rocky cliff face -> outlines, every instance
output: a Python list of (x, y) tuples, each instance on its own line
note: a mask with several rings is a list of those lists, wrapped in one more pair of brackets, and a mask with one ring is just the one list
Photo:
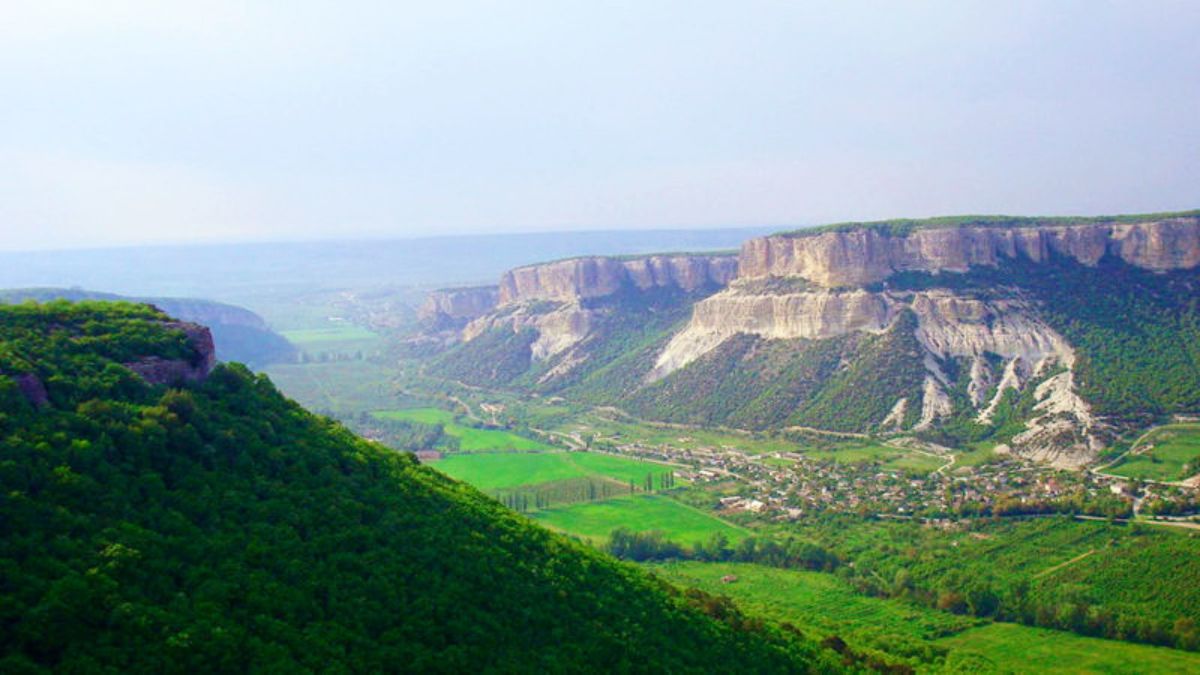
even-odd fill
[(486, 314), (497, 307), (499, 296), (499, 289), (495, 286), (443, 289), (430, 292), (418, 312), (418, 319), (436, 323), (453, 323), (472, 320)]
[(1095, 265), (1106, 253), (1141, 268), (1161, 271), (1196, 267), (1200, 262), (1200, 217), (1190, 216), (1136, 222), (1095, 222), (1023, 227), (959, 227), (917, 230), (898, 237), (870, 228), (812, 234), (801, 233), (757, 238), (746, 243), (739, 254), (739, 277), (798, 276), (825, 287), (863, 286), (879, 282), (900, 271), (964, 272), (972, 266), (995, 266), (1002, 258), (1024, 257), (1039, 263), (1056, 254), (1086, 265)]
[(460, 340), (467, 343), (493, 330), (518, 331), (532, 329), (537, 336), (531, 347), (532, 361), (541, 362), (558, 359), (544, 378), (560, 377), (587, 359), (587, 354), (573, 350), (595, 332), (615, 310), (592, 302), (622, 293), (636, 293), (658, 289), (674, 290), (689, 294), (714, 291), (728, 284), (736, 274), (737, 258), (733, 255), (654, 255), (632, 258), (585, 257), (523, 267), (508, 271), (502, 277), (498, 287), (439, 291), (431, 294), (422, 310), (423, 316), (441, 320), (431, 325), (440, 333), (428, 331), (421, 338), (449, 345)]
[[(872, 292), (862, 289), (844, 290), (822, 289), (768, 294), (745, 282), (735, 282), (731, 287), (696, 304), (689, 324), (672, 338), (659, 355), (647, 382), (662, 379), (694, 362), (736, 335), (752, 335), (769, 340), (825, 340), (857, 332), (880, 333), (890, 329), (901, 312), (911, 312), (917, 320), (914, 334), (924, 354), (925, 381), (919, 400), (897, 399), (890, 413), (876, 421), (878, 429), (904, 430), (900, 422), (909, 406), (917, 406), (921, 414), (912, 429), (921, 431), (956, 413), (950, 392), (964, 386), (977, 423), (988, 424), (1009, 390), (1021, 391), (1031, 384), (1036, 386), (1036, 413), (1026, 432), (1013, 441), (1019, 451), (1062, 466), (1076, 466), (1088, 462), (1099, 448), (1094, 432), (1097, 425), (1085, 402), (1076, 395), (1072, 371), (1076, 355), (1065, 339), (1038, 317), (1036, 308), (1018, 298), (983, 299), (958, 295), (946, 289)], [(1064, 429), (1072, 432), (1069, 444)]]
[(625, 288), (644, 290), (652, 288), (677, 288), (689, 293), (707, 286), (722, 287), (735, 277), (737, 269), (737, 258), (733, 256), (695, 255), (656, 255), (629, 259), (586, 257), (518, 268), (507, 272), (500, 278), (499, 301), (501, 305), (532, 301), (546, 300), (572, 302), (612, 295)]
[(146, 357), (123, 365), (136, 373), (151, 385), (173, 385), (188, 382), (203, 381), (211, 372), (217, 362), (214, 342), (210, 330), (204, 326), (188, 322), (165, 322), (164, 327), (183, 331), (195, 352), (194, 358), (187, 360), (164, 359), (156, 356)]

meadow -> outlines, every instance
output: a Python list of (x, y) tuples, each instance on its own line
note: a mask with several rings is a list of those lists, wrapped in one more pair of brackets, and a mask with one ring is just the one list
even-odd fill
[[(1031, 671), (1086, 673), (1134, 672), (1195, 672), (1200, 666), (1200, 653), (1079, 636), (1067, 632), (989, 621), (943, 612), (903, 601), (859, 595), (849, 584), (833, 574), (779, 569), (744, 563), (680, 562), (648, 566), (653, 572), (683, 587), (694, 587), (733, 598), (745, 612), (806, 627), (821, 636), (838, 635), (856, 649), (877, 650), (902, 659), (919, 671), (970, 670), (981, 672), (1024, 672)], [(728, 574), (738, 579), (730, 584), (721, 581)]]
[(501, 450), (528, 451), (538, 451), (553, 450), (552, 446), (537, 440), (525, 437), (506, 430), (477, 428), (459, 423), (453, 413), (442, 408), (419, 408), (376, 411), (370, 414), (379, 419), (419, 422), (426, 424), (442, 424), (446, 434), (459, 440), (459, 449), (464, 452), (496, 451)]
[(561, 427), (560, 431), (574, 433), (590, 433), (601, 439), (617, 443), (635, 443), (643, 445), (668, 445), (681, 448), (715, 447), (720, 448), (733, 448), (754, 454), (794, 451), (801, 449), (800, 445), (790, 440), (761, 434), (740, 433), (733, 431), (683, 428), (629, 420), (619, 420), (593, 413), (587, 413), (572, 419)]
[(281, 334), (301, 352), (301, 359), (308, 361), (318, 361), (333, 360), (340, 357), (349, 357), (370, 356), (379, 352), (384, 347), (384, 341), (381, 336), (367, 329), (347, 323), (335, 323), (317, 328), (305, 328), (282, 331)]
[(280, 391), (309, 409), (318, 412), (337, 415), (349, 415), (368, 410), (393, 407), (400, 403), (390, 378), (390, 373), (378, 363), (357, 360), (296, 364), (272, 364), (263, 369)]
[(599, 501), (579, 503), (536, 511), (532, 514), (535, 519), (548, 527), (581, 537), (596, 543), (606, 540), (613, 530), (622, 527), (635, 531), (661, 531), (668, 540), (686, 544), (693, 544), (707, 540), (715, 533), (722, 533), (733, 543), (750, 534), (744, 529), (664, 495), (638, 494)]
[(378, 339), (378, 335), (370, 330), (350, 324), (336, 324), (328, 327), (297, 329), (283, 331), (282, 333), (288, 340), (301, 347), (308, 347), (324, 343), (362, 341)]
[[(998, 622), (967, 630), (935, 642), (939, 646), (950, 648), (952, 653), (980, 657), (1001, 670), (1016, 672), (1074, 673), (1200, 673), (1200, 654), (1167, 648), (1081, 636), (1061, 631)], [(978, 663), (978, 658), (968, 661)]]
[(457, 479), (462, 480), (486, 492), (501, 489), (509, 489), (579, 478), (605, 478), (625, 484), (633, 480), (639, 489), (647, 474), (657, 476), (670, 470), (670, 467), (638, 460), (590, 453), (566, 452), (527, 452), (523, 453), (481, 453), (448, 455), (432, 464), (435, 468)]
[(1158, 428), (1148, 434), (1138, 442), (1138, 448), (1146, 448), (1130, 454), (1117, 465), (1107, 471), (1112, 474), (1134, 478), (1164, 481), (1177, 481), (1191, 477), (1195, 472), (1185, 470), (1185, 466), (1200, 457), (1200, 424), (1174, 424)]

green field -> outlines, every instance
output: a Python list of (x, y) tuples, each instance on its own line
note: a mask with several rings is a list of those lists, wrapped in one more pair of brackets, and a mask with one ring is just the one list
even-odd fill
[(595, 502), (587, 502), (537, 511), (532, 516), (547, 526), (597, 542), (605, 540), (615, 528), (624, 527), (637, 531), (661, 531), (667, 539), (686, 544), (701, 542), (718, 532), (724, 533), (732, 542), (746, 537), (746, 530), (663, 495), (636, 495)]
[(659, 475), (671, 469), (662, 465), (631, 459), (587, 453), (550, 452), (540, 453), (482, 453), (449, 455), (431, 465), (453, 477), (471, 484), (481, 490), (488, 491), (535, 485), (578, 478), (609, 478), (624, 484), (632, 479), (639, 487), (647, 474)]
[(1074, 673), (1200, 673), (1200, 654), (1173, 649), (1079, 636), (1070, 633), (1006, 623), (992, 623), (939, 640), (934, 644), (951, 648), (953, 652), (978, 656), (995, 665), (998, 670), (1017, 672)]
[(302, 357), (312, 360), (321, 360), (362, 354), (369, 356), (380, 351), (383, 345), (383, 339), (377, 334), (367, 329), (347, 323), (335, 323), (321, 328), (304, 328), (282, 331), (282, 335), (302, 352)]
[(929, 473), (935, 471), (946, 464), (949, 460), (913, 452), (888, 461), (883, 464), (883, 468), (891, 470), (919, 473)]
[[(850, 585), (833, 574), (809, 571), (782, 569), (747, 563), (707, 563), (690, 561), (649, 566), (662, 576), (678, 584), (736, 598), (745, 609), (779, 620), (791, 621), (818, 631), (822, 636), (837, 634), (847, 639), (861, 630), (863, 634), (931, 640), (943, 637), (980, 624), (977, 619), (940, 612), (900, 601), (874, 598), (857, 593)], [(739, 580), (729, 585), (720, 580), (727, 575), (734, 575)]]
[(722, 447), (734, 448), (751, 453), (767, 453), (799, 450), (803, 446), (785, 439), (768, 437), (760, 434), (746, 434), (730, 431), (675, 428), (661, 425), (616, 420), (596, 414), (586, 414), (563, 426), (559, 431), (579, 433), (592, 433), (599, 439), (619, 444), (626, 443), (636, 443), (649, 446), (664, 445), (681, 448)]
[(282, 335), (294, 344), (300, 347), (319, 347), (324, 343), (366, 341), (378, 339), (378, 335), (370, 330), (349, 324), (331, 326), (327, 328), (316, 328), (300, 329), (283, 331)]
[(482, 429), (460, 424), (455, 419), (455, 415), (449, 411), (436, 408), (415, 408), (411, 409), (376, 411), (371, 414), (377, 418), (383, 419), (418, 422), (428, 424), (442, 424), (446, 434), (459, 439), (459, 449), (466, 452), (506, 450), (528, 451), (549, 450), (554, 448), (543, 442), (521, 436), (508, 431), (495, 429)]
[(1121, 463), (1109, 469), (1109, 473), (1126, 477), (1165, 481), (1176, 481), (1192, 477), (1184, 469), (1185, 465), (1200, 456), (1200, 424), (1174, 424), (1158, 428), (1139, 440), (1137, 453), (1128, 455)]
[(392, 407), (399, 403), (388, 371), (379, 364), (365, 361), (353, 360), (321, 363), (291, 364), (271, 364), (263, 370), (283, 393), (311, 410), (344, 415), (368, 410)]
[[(997, 623), (946, 613), (897, 600), (875, 598), (859, 594), (846, 582), (831, 574), (777, 569), (753, 564), (684, 562), (649, 566), (655, 572), (674, 583), (732, 597), (747, 612), (809, 628), (822, 636), (839, 635), (855, 648), (879, 650), (903, 660), (923, 671), (972, 669), (978, 672), (1080, 672), (1085, 673), (1196, 672), (1200, 665), (1200, 654), (1164, 648), (1077, 636), (1069, 633), (1005, 623)], [(723, 584), (721, 578), (733, 574), (738, 581)]]

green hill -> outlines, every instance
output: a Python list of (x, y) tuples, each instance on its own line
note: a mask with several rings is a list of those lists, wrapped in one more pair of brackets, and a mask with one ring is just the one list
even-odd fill
[(312, 415), (279, 394), (269, 380), (238, 366), (218, 366), (200, 382), (177, 388), (149, 385), (123, 363), (179, 361), (203, 364), (205, 355), (165, 316), (147, 306), (88, 302), (0, 307), (0, 651), (1, 672), (422, 671), (629, 671), (788, 672), (841, 669), (840, 658), (791, 632), (744, 617), (727, 604), (698, 592), (681, 593), (639, 570), (537, 526), (478, 492), (400, 454), (357, 438), (332, 421)]

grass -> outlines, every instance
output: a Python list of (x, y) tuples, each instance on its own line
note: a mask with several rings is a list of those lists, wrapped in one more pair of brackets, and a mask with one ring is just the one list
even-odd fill
[(732, 543), (746, 537), (746, 531), (734, 525), (663, 495), (634, 495), (593, 502), (588, 502), (541, 510), (534, 513), (533, 517), (546, 526), (596, 542), (604, 541), (615, 528), (624, 527), (637, 531), (660, 531), (670, 540), (688, 544), (704, 541), (717, 532), (724, 533)]
[(949, 460), (918, 453), (911, 453), (889, 460), (882, 465), (884, 469), (922, 473), (929, 473), (938, 469)]
[[(904, 637), (910, 639), (933, 639), (940, 638), (979, 624), (979, 620), (936, 611), (899, 601), (874, 598), (857, 593), (849, 584), (830, 573), (781, 569), (746, 563), (678, 562), (651, 567), (662, 576), (678, 584), (733, 597), (748, 611), (782, 621), (790, 621), (817, 631), (822, 636), (837, 634), (845, 638), (861, 630), (867, 633)], [(727, 575), (734, 575), (739, 580), (729, 585), (720, 580)]]
[(801, 445), (785, 439), (723, 431), (675, 428), (647, 423), (619, 421), (593, 414), (587, 414), (565, 426), (561, 431), (594, 433), (600, 438), (621, 444), (634, 443), (649, 446), (666, 445), (681, 448), (734, 448), (756, 454), (801, 450)]
[(1001, 669), (1017, 672), (1076, 673), (1194, 673), (1200, 671), (1200, 654), (1173, 649), (1079, 636), (1064, 632), (1005, 623), (995, 623), (968, 630), (935, 642), (955, 651), (980, 656)]
[(1121, 463), (1108, 470), (1112, 474), (1135, 478), (1165, 481), (1182, 480), (1191, 477), (1183, 470), (1186, 464), (1200, 456), (1200, 424), (1173, 424), (1156, 429), (1141, 440), (1138, 447), (1148, 448), (1137, 454), (1128, 455)]
[(994, 450), (995, 442), (988, 441), (969, 444), (969, 449), (955, 454), (956, 455), (955, 468), (966, 467), (972, 467), (984, 465), (994, 461), (1000, 457)]
[(282, 335), (294, 345), (311, 360), (328, 358), (332, 355), (353, 355), (359, 352), (369, 354), (379, 351), (384, 343), (382, 337), (367, 329), (347, 323), (335, 323), (319, 328), (305, 328), (282, 331)]
[(779, 467), (789, 467), (795, 464), (795, 460), (781, 457), (766, 457), (761, 459), (761, 463), (768, 466)]
[[(858, 594), (849, 584), (832, 574), (771, 568), (752, 564), (684, 562), (649, 566), (659, 575), (679, 585), (731, 597), (747, 612), (805, 627), (821, 636), (838, 635), (855, 647), (878, 650), (906, 660), (920, 670), (969, 670), (979, 672), (1034, 672), (1109, 673), (1124, 672), (1196, 672), (1200, 665), (1200, 654), (1164, 648), (1079, 636), (1064, 632), (1005, 623), (991, 623), (969, 617), (955, 615), (897, 600), (881, 599)], [(732, 574), (738, 578), (734, 583), (721, 583), (721, 577)]]
[(375, 332), (353, 325), (348, 324), (332, 326), (327, 328), (316, 328), (289, 330), (281, 332), (285, 338), (300, 347), (321, 347), (323, 343), (363, 341), (375, 340), (379, 337)]
[(851, 464), (872, 461), (890, 461), (904, 455), (904, 451), (884, 445), (855, 443), (851, 443), (831, 449), (804, 449), (803, 453), (815, 459), (831, 460), (841, 463)]
[(405, 421), (412, 421), (430, 424), (442, 424), (446, 434), (459, 439), (459, 449), (466, 452), (492, 451), (501, 450), (532, 451), (553, 450), (551, 445), (504, 430), (477, 428), (458, 423), (453, 413), (439, 408), (416, 408), (410, 409), (377, 411), (372, 413), (375, 418)]
[(398, 403), (388, 370), (376, 363), (355, 360), (320, 363), (292, 364), (271, 364), (263, 370), (281, 391), (307, 408), (318, 412), (338, 414), (352, 414), (360, 411), (392, 407)]
[(452, 454), (432, 464), (437, 469), (457, 479), (462, 480), (484, 491), (530, 486), (577, 478), (604, 478), (627, 484), (631, 479), (639, 488), (647, 474), (658, 475), (670, 470), (662, 465), (633, 459), (587, 453), (548, 452), (544, 453), (496, 453)]

